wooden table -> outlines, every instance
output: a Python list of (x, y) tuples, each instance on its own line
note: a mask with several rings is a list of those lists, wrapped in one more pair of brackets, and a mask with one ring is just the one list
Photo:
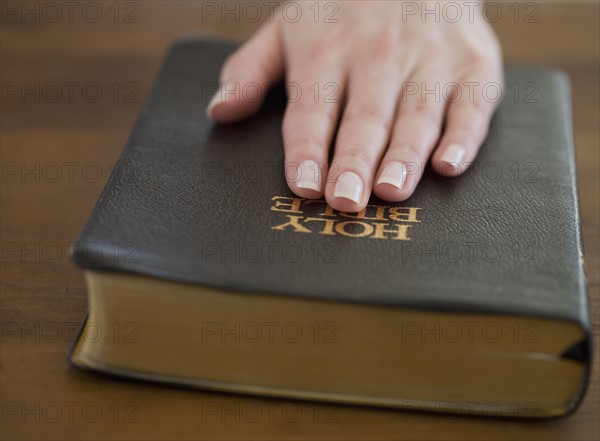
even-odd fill
[[(256, 24), (202, 16), (203, 3), (187, 1), (142, 1), (134, 2), (84, 2), (74, 4), (71, 17), (66, 2), (2, 2), (1, 55), (2, 66), (1, 148), (2, 160), (1, 215), (2, 254), (1, 439), (99, 440), (104, 439), (411, 439), (499, 439), (530, 440), (599, 439), (598, 344), (591, 387), (580, 410), (570, 418), (540, 423), (478, 419), (272, 400), (177, 389), (96, 376), (70, 368), (65, 358), (74, 330), (86, 311), (86, 293), (82, 272), (69, 263), (68, 252), (117, 159), (152, 82), (165, 49), (175, 35), (194, 30), (207, 30), (242, 40), (251, 34)], [(572, 80), (580, 197), (589, 289), (596, 335), (598, 331), (599, 271), (599, 55), (598, 2), (537, 3), (536, 22), (528, 22), (522, 13), (516, 20), (510, 3), (500, 3), (504, 16), (494, 24), (501, 38), (507, 63), (551, 64), (566, 69)]]

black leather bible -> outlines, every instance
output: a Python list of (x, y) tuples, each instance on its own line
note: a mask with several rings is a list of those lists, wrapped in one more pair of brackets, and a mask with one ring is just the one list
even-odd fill
[(236, 45), (218, 40), (187, 38), (174, 43), (118, 163), (73, 248), (73, 261), (86, 271), (90, 310), (69, 358), (78, 367), (134, 378), (231, 392), (467, 414), (536, 418), (564, 415), (574, 410), (584, 394), (590, 369), (590, 333), (577, 202), (568, 79), (560, 72), (538, 68), (507, 68), (505, 94), (477, 160), (464, 176), (446, 179), (428, 169), (412, 198), (400, 204), (373, 199), (362, 213), (339, 213), (323, 202), (298, 198), (288, 190), (284, 176), (281, 124), (286, 100), (284, 87), (273, 89), (259, 113), (240, 123), (219, 126), (205, 117), (206, 106), (217, 86), (220, 66)]

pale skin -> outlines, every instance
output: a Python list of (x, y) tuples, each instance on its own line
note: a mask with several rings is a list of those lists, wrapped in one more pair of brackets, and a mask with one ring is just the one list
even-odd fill
[[(314, 2), (296, 2), (302, 6), (304, 19), (293, 22), (278, 14), (230, 57), (223, 66), (220, 79), (225, 88), (243, 90), (246, 83), (275, 83), (283, 79), (303, 94), (287, 104), (282, 128), (287, 179), (290, 190), (301, 198), (314, 199), (324, 197), (331, 208), (346, 212), (357, 212), (365, 208), (372, 193), (386, 201), (396, 202), (408, 199), (416, 189), (428, 160), (438, 173), (451, 178), (463, 174), (474, 160), (487, 134), (503, 83), (501, 51), (493, 31), (477, 7), (471, 15), (464, 9), (460, 20), (454, 23), (442, 14), (437, 21), (434, 15), (409, 14), (401, 1), (336, 1), (335, 23), (314, 19)], [(208, 116), (220, 123), (233, 123), (254, 114), (262, 104), (262, 97), (226, 94), (223, 89), (214, 96), (207, 110)], [(328, 163), (330, 148), (334, 148), (333, 159)]]

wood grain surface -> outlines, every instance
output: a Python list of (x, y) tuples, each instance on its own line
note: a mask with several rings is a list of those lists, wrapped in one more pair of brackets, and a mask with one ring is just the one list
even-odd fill
[[(72, 17), (65, 2), (2, 2), (1, 34), (1, 229), (2, 251), (1, 290), (1, 438), (8, 440), (119, 440), (298, 439), (525, 440), (597, 440), (599, 436), (598, 344), (591, 384), (582, 407), (569, 418), (537, 423), (437, 415), (287, 401), (186, 390), (120, 380), (78, 371), (70, 367), (64, 357), (87, 307), (83, 273), (70, 263), (68, 253), (120, 153), (153, 80), (165, 50), (172, 39), (187, 32), (208, 31), (243, 41), (259, 24), (248, 22), (247, 17), (206, 17), (206, 1), (75, 2)], [(596, 337), (598, 333), (600, 255), (599, 236), (599, 6), (597, 2), (545, 2), (516, 4), (523, 14), (534, 4), (536, 22), (514, 15), (514, 3), (497, 2), (504, 15), (493, 24), (501, 40), (507, 64), (547, 64), (565, 69), (572, 80), (575, 139), (588, 286)]]

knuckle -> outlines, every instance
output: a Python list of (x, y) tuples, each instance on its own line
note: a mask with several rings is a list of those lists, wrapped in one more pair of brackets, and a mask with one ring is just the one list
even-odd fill
[(401, 107), (404, 108), (403, 112), (410, 112), (410, 114), (422, 116), (429, 115), (434, 113), (435, 106), (431, 102), (427, 100), (416, 100), (409, 104)]
[(337, 123), (337, 109), (333, 106), (322, 103), (316, 103), (310, 99), (300, 99), (294, 102), (290, 102), (287, 107), (284, 118), (284, 124), (294, 124), (299, 120), (325, 120), (327, 124), (333, 124)]
[(458, 122), (452, 125), (449, 129), (447, 135), (450, 138), (456, 140), (470, 140), (474, 139), (478, 140), (483, 138), (487, 130), (487, 126), (485, 124), (477, 123), (470, 123), (465, 121), (463, 122)]
[(494, 57), (488, 53), (485, 52), (480, 49), (473, 49), (470, 55), (467, 57), (465, 65), (467, 70), (471, 72), (477, 72), (483, 75), (487, 76), (492, 73), (494, 67), (497, 63)]
[(393, 62), (399, 52), (399, 39), (397, 33), (394, 29), (388, 28), (375, 35), (372, 42), (373, 44), (373, 56), (376, 61), (387, 64)]
[(315, 60), (319, 62), (330, 61), (334, 59), (340, 53), (343, 46), (337, 33), (335, 32), (328, 32), (319, 39), (307, 47), (307, 55), (309, 60)]
[(448, 134), (453, 139), (467, 139), (472, 136), (473, 131), (473, 127), (465, 123), (461, 123), (461, 124), (451, 127)]
[(438, 57), (442, 56), (448, 53), (448, 42), (447, 42), (440, 38), (436, 37), (437, 38), (431, 38), (426, 41), (424, 49), (433, 56)]
[(485, 118), (490, 112), (491, 105), (487, 102), (481, 97), (476, 95), (472, 99), (466, 100), (468, 99), (462, 100), (454, 104), (455, 106), (454, 113), (461, 115), (464, 119), (468, 119), (475, 123)]
[(374, 163), (375, 159), (373, 152), (371, 148), (363, 144), (355, 144), (345, 145), (342, 155), (343, 155), (345, 163), (351, 163), (358, 164), (364, 167), (370, 168), (374, 167)]
[(440, 118), (439, 104), (420, 100), (413, 100), (404, 104), (400, 105), (398, 112), (399, 118), (409, 117), (415, 119), (431, 123), (437, 123)]
[(366, 123), (378, 127), (386, 132), (390, 130), (391, 122), (390, 117), (383, 107), (377, 104), (364, 104), (358, 107), (348, 109), (344, 117), (346, 123), (351, 125), (358, 124), (364, 124)]
[(419, 160), (423, 155), (423, 149), (413, 142), (398, 140), (393, 142), (390, 146), (388, 151), (393, 152), (398, 155), (406, 159)]
[(474, 118), (482, 118), (487, 112), (489, 105), (482, 97), (477, 96), (470, 104), (471, 110)]
[(315, 135), (301, 133), (296, 136), (290, 135), (286, 141), (287, 146), (291, 151), (317, 157), (325, 148), (326, 144), (324, 139), (322, 139)]

